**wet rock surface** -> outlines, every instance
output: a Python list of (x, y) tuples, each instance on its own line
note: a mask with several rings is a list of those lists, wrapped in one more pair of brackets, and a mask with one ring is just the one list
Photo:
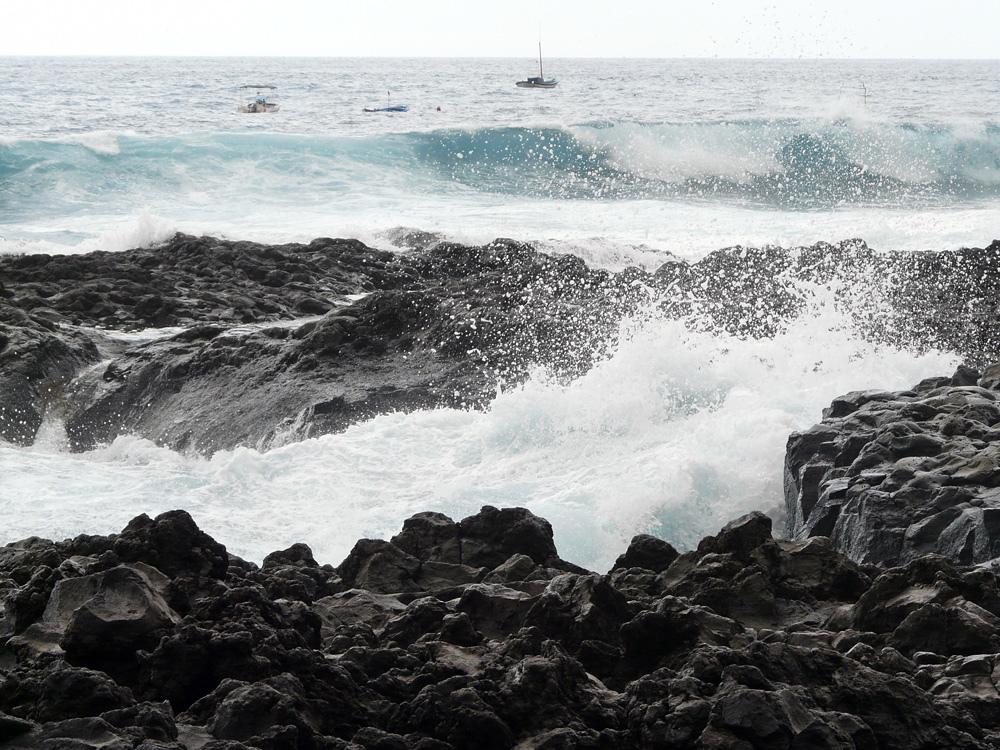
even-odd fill
[(824, 413), (823, 421), (808, 430), (790, 435), (786, 456), (785, 491), (790, 537), (801, 539), (827, 535), (835, 546), (856, 561), (889, 565), (905, 563), (931, 553), (942, 555), (962, 564), (987, 564), (1000, 556), (1000, 365), (991, 365), (980, 372), (963, 366), (951, 377), (930, 378), (903, 392), (868, 391), (851, 393), (836, 399)]
[(693, 325), (741, 336), (772, 336), (822, 296), (845, 311), (862, 336), (916, 349), (933, 347), (957, 351), (976, 367), (1000, 358), (995, 302), (1000, 292), (1000, 245), (949, 252), (880, 254), (857, 241), (795, 249), (737, 247), (718, 251), (693, 264), (670, 259), (654, 272), (631, 268), (616, 273), (590, 268), (574, 255), (549, 256), (509, 239), (471, 248), (411, 233), (405, 252), (378, 251), (353, 240), (318, 239), (306, 245), (273, 246), (181, 235), (156, 248), (72, 256), (0, 256), (0, 439), (30, 445), (48, 414), (64, 420), (72, 448), (85, 450), (129, 432), (175, 449), (205, 453), (247, 445), (263, 448), (339, 430), (380, 413), (439, 407), (482, 407), (502, 388), (522, 382), (536, 365), (565, 378), (579, 376), (613, 349), (624, 318), (653, 309)]
[(0, 742), (11, 748), (109, 748), (157, 750), (384, 748), (438, 750), (473, 748), (1000, 748), (1000, 587), (994, 571), (929, 554), (892, 568), (855, 563), (824, 538), (774, 540), (769, 519), (757, 512), (736, 520), (683, 554), (648, 537), (637, 537), (607, 575), (586, 571), (559, 559), (548, 523), (523, 509), (486, 507), (460, 522), (434, 512), (414, 515), (391, 541), (361, 540), (339, 566), (318, 563), (302, 543), (271, 553), (260, 566), (229, 555), (182, 511), (134, 519), (121, 534), (53, 542), (34, 538), (0, 548)]
[[(22, 426), (22, 411), (45, 412), (39, 394), (18, 389), (17, 368), (8, 373), (4, 366), (47, 342), (44, 326), (91, 343), (84, 357), (61, 351), (37, 359), (47, 379), (67, 386), (59, 405), (73, 447), (84, 450), (124, 433), (138, 434), (174, 448), (206, 453), (242, 445), (268, 446), (338, 430), (379, 413), (445, 406), (483, 406), (502, 384), (522, 382), (530, 368), (542, 364), (569, 378), (590, 368), (622, 318), (644, 295), (631, 276), (590, 269), (575, 256), (549, 257), (519, 243), (501, 240), (481, 248), (439, 243), (428, 249), (399, 253), (378, 251), (351, 240), (318, 239), (307, 245), (268, 246), (178, 235), (166, 245), (148, 250), (52, 257), (43, 255), (0, 258), (0, 273), (8, 314), (0, 324), (0, 428), (29, 444), (42, 417), (34, 415)], [(100, 361), (72, 383), (66, 373)]]

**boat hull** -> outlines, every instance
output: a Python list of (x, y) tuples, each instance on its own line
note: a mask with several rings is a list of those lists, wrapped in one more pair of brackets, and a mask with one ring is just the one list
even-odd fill
[(236, 108), (237, 113), (256, 113), (275, 112), (280, 109), (280, 105), (268, 103), (263, 107), (258, 106), (252, 109), (251, 105), (242, 105)]
[(555, 88), (559, 81), (546, 81), (542, 82), (528, 81), (518, 81), (515, 85), (521, 88), (537, 88), (550, 89)]

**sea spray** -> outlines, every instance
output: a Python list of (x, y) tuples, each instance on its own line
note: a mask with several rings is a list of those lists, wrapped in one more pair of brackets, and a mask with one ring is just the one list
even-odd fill
[[(393, 226), (412, 226), (460, 241), (482, 243), (499, 236), (570, 243), (584, 248), (593, 241), (674, 252), (690, 259), (730, 244), (810, 244), (818, 239), (862, 236), (873, 245), (891, 250), (944, 248), (988, 238), (1000, 215), (1000, 131), (992, 125), (873, 123), (860, 120), (822, 121), (745, 120), (721, 122), (644, 123), (640, 121), (529, 127), (491, 127), (343, 136), (210, 132), (158, 136), (107, 133), (0, 141), (0, 252), (73, 252), (126, 249), (128, 237), (149, 245), (175, 230), (273, 242), (306, 241), (317, 236), (348, 236), (371, 242)], [(158, 231), (144, 227), (146, 216), (157, 217)]]
[[(560, 60), (560, 87), (541, 96), (511, 85), (524, 72), (521, 60), (7, 58), (0, 105), (6, 117), (0, 141), (0, 253), (59, 253), (155, 246), (174, 232), (274, 243), (347, 236), (384, 249), (410, 251), (394, 228), (405, 226), (471, 245), (509, 236), (616, 271), (633, 264), (652, 270), (673, 255), (689, 261), (729, 246), (812, 246), (818, 241), (860, 237), (880, 251), (943, 250), (988, 245), (1000, 223), (997, 117), (1000, 95), (996, 61), (872, 61)], [(897, 344), (876, 346), (854, 331), (854, 320), (828, 301), (780, 329), (772, 339), (745, 339), (652, 315), (635, 321), (606, 360), (582, 379), (567, 384), (539, 371), (521, 387), (500, 394), (485, 413), (447, 410), (385, 415), (333, 435), (262, 452), (245, 448), (204, 459), (182, 455), (130, 436), (80, 456), (65, 453), (58, 422), (49, 422), (34, 449), (0, 447), (5, 539), (119, 530), (136, 513), (184, 507), (237, 553), (254, 559), (294, 541), (309, 541), (323, 562), (337, 562), (358, 536), (390, 536), (408, 513), (435, 508), (459, 517), (486, 503), (532, 505), (553, 518), (563, 554), (585, 564), (604, 567), (636, 530), (654, 531), (684, 547), (749, 506), (781, 512), (780, 465), (787, 432), (813, 424), (832, 397), (852, 389), (907, 387), (927, 375), (948, 374), (958, 357), (920, 347), (920, 356)], [(252, 68), (281, 86), (282, 112), (262, 118), (235, 114), (237, 90)], [(407, 115), (371, 118), (360, 109), (382, 95), (387, 79)], [(840, 96), (865, 84), (865, 99)]]
[(761, 508), (780, 521), (782, 510), (782, 462), (788, 433), (812, 425), (833, 397), (856, 388), (904, 388), (928, 376), (951, 372), (958, 358), (935, 352), (920, 355), (868, 342), (852, 333), (852, 321), (827, 298), (817, 294), (808, 310), (773, 338), (744, 338), (694, 329), (683, 322), (648, 313), (627, 324), (612, 355), (568, 385), (539, 370), (524, 385), (498, 395), (486, 411), (437, 410), (382, 415), (341, 432), (262, 452), (248, 448), (219, 452), (209, 459), (184, 456), (133, 437), (120, 437), (109, 446), (75, 456), (42, 444), (30, 450), (0, 447), (6, 477), (0, 493), (8, 541), (34, 534), (56, 537), (83, 532), (108, 533), (122, 527), (132, 515), (182, 507), (237, 554), (257, 561), (270, 551), (304, 540), (322, 562), (339, 562), (359, 537), (391, 537), (410, 514), (431, 509), (459, 519), (484, 505), (525, 506), (552, 521), (560, 554), (578, 564), (605, 570), (636, 532), (652, 532), (685, 549), (735, 515)]

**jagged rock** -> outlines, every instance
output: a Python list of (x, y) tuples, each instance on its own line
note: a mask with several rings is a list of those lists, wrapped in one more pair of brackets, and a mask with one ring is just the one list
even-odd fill
[(514, 735), (509, 727), (497, 716), (495, 712), (471, 686), (472, 678), (468, 676), (448, 678), (439, 683), (426, 686), (408, 703), (406, 712), (398, 715), (390, 725), (390, 730), (395, 729), (401, 733), (419, 733), (447, 743), (456, 748), (475, 747), (487, 750), (504, 750), (513, 746)]
[[(32, 549), (36, 546), (32, 543), (26, 551), (14, 546), (10, 546), (0, 549), (0, 558), (6, 580), (0, 584), (0, 596), (3, 602), (3, 615), (0, 621), (0, 635), (7, 636), (22, 632), (44, 612), (53, 587), (63, 578), (60, 568), (59, 553), (55, 546), (49, 543), (40, 550)], [(43, 561), (54, 563), (54, 567)]]
[(492, 569), (504, 563), (513, 554), (524, 554), (538, 564), (558, 567), (559, 560), (554, 542), (551, 524), (523, 508), (511, 508), (499, 509), (485, 505), (478, 514), (464, 519), (458, 524), (462, 541), (462, 562), (467, 565)]
[(620, 569), (641, 568), (658, 573), (666, 570), (679, 554), (675, 548), (667, 542), (647, 534), (641, 534), (634, 537), (625, 553), (618, 557), (611, 571)]
[(282, 675), (267, 681), (239, 686), (228, 683), (223, 689), (225, 695), (220, 700), (208, 728), (214, 737), (224, 740), (250, 741), (254, 738), (268, 733), (276, 728), (293, 727), (295, 732), (290, 732), (297, 743), (305, 744), (316, 731), (320, 721), (311, 716), (301, 683), (293, 675)]
[[(524, 510), (485, 508), (468, 523), (421, 513), (391, 542), (363, 540), (337, 570), (319, 564), (304, 544), (271, 554), (258, 566), (224, 554), (184, 513), (137, 519), (119, 536), (81, 537), (57, 545), (34, 539), (0, 550), (0, 577), (13, 623), (0, 639), (0, 733), (8, 727), (22, 750), (51, 747), (234, 750), (365, 748), (654, 748), (693, 750), (746, 747), (814, 748), (941, 747), (986, 750), (1000, 741), (1000, 585), (991, 566), (971, 568), (939, 556), (924, 556), (888, 571), (854, 563), (824, 538), (772, 539), (769, 519), (757, 513), (738, 519), (659, 571), (641, 566), (621, 567), (611, 576), (563, 571), (546, 523)], [(333, 587), (369, 585), (395, 594), (359, 588), (318, 596)], [(104, 672), (70, 665), (66, 659), (99, 665)]]
[(73, 748), (73, 750), (131, 750), (133, 746), (129, 739), (118, 734), (111, 725), (99, 718), (87, 717), (48, 723), (26, 734), (19, 736), (5, 746), (15, 750), (48, 750), (52, 748)]
[(829, 536), (836, 547), (859, 562), (897, 565), (930, 553), (942, 554), (964, 564), (982, 563), (1000, 555), (1000, 492), (994, 487), (1000, 474), (995, 428), (1000, 422), (999, 393), (976, 383), (979, 374), (966, 367), (949, 379), (930, 379), (903, 393), (851, 394), (835, 401), (818, 427), (790, 436), (786, 456), (785, 495), (791, 537)]
[[(558, 641), (570, 653), (581, 659), (585, 666), (602, 676), (613, 666), (616, 650), (622, 646), (620, 627), (632, 617), (626, 598), (615, 589), (608, 577), (594, 574), (583, 576), (571, 573), (555, 577), (525, 616), (524, 625), (537, 627), (546, 636)], [(602, 644), (595, 648), (593, 644)]]
[(262, 562), (262, 571), (267, 574), (262, 579), (270, 597), (275, 599), (279, 598), (294, 599), (310, 603), (317, 599), (334, 594), (342, 589), (343, 585), (332, 566), (320, 566), (313, 557), (311, 549), (306, 544), (298, 543), (289, 548), (267, 555)]
[(15, 445), (32, 445), (48, 408), (60, 401), (64, 387), (68, 386), (79, 370), (97, 361), (100, 357), (97, 346), (83, 332), (61, 329), (40, 317), (37, 311), (20, 311), (5, 301), (0, 304), (0, 438)]
[[(585, 672), (581, 664), (569, 656), (550, 641), (542, 645), (541, 654), (523, 658), (505, 671), (498, 688), (502, 717), (514, 732), (523, 736), (576, 724), (575, 739), (579, 741), (582, 735), (590, 734), (592, 743), (594, 737), (606, 729), (618, 730), (624, 721), (617, 703), (617, 695)], [(578, 719), (580, 714), (585, 714), (587, 721), (586, 725)]]
[(420, 591), (420, 586), (415, 582), (422, 566), (420, 560), (404, 552), (392, 544), (381, 540), (364, 539), (358, 541), (348, 556), (336, 570), (346, 585), (384, 594), (412, 591)]
[(187, 512), (178, 510), (164, 513), (151, 520), (144, 514), (133, 519), (115, 540), (113, 549), (123, 562), (140, 561), (152, 566), (169, 577), (206, 577), (220, 579), (225, 576), (230, 562), (225, 547), (200, 530)]
[(457, 605), (457, 610), (467, 615), (474, 626), (488, 637), (501, 639), (505, 634), (520, 630), (536, 598), (530, 594), (506, 587), (500, 584), (484, 584), (472, 584), (465, 588)]
[(535, 574), (539, 572), (539, 567), (529, 556), (521, 554), (513, 554), (506, 561), (489, 572), (483, 579), (485, 583), (501, 583), (505, 584), (525, 581), (536, 578)]
[(446, 604), (433, 597), (424, 597), (411, 602), (405, 610), (387, 622), (382, 631), (382, 637), (386, 642), (404, 645), (410, 645), (423, 635), (434, 633), (441, 629), (444, 618), (451, 613)]
[(108, 711), (100, 715), (102, 719), (138, 744), (148, 740), (169, 743), (177, 740), (178, 732), (172, 707), (166, 700), (158, 703), (145, 702), (123, 709)]
[(6, 742), (14, 739), (30, 731), (35, 726), (32, 722), (12, 716), (6, 714), (0, 713), (0, 742)]
[(463, 562), (461, 544), (459, 537), (459, 525), (442, 513), (426, 512), (416, 514), (404, 521), (402, 531), (390, 540), (394, 546), (423, 561), (433, 561), (458, 564)]
[(352, 589), (317, 601), (313, 604), (313, 610), (321, 618), (323, 631), (323, 641), (330, 639), (343, 627), (362, 623), (372, 628), (379, 629), (390, 619), (405, 609), (406, 605), (392, 595), (377, 594), (361, 589)]
[(410, 750), (410, 745), (404, 737), (400, 735), (383, 731), (372, 727), (366, 727), (361, 729), (353, 736), (352, 741), (355, 745), (371, 750)]
[(77, 665), (100, 669), (126, 682), (137, 667), (134, 656), (136, 649), (154, 649), (161, 636), (168, 634), (182, 619), (171, 609), (162, 596), (168, 582), (157, 570), (137, 564), (133, 566), (121, 566), (96, 574), (65, 579), (56, 584), (40, 624), (25, 631), (25, 641), (34, 637), (33, 628), (39, 627), (41, 638), (56, 637), (69, 662)]
[(772, 520), (760, 511), (754, 511), (730, 522), (715, 536), (706, 538), (699, 543), (698, 548), (699, 553), (731, 554), (740, 560), (747, 559), (752, 551), (771, 539)]
[(21, 665), (5, 674), (0, 686), (0, 710), (18, 717), (42, 723), (55, 722), (65, 719), (96, 716), (106, 711), (128, 708), (136, 702), (130, 690), (117, 684), (103, 672), (68, 665), (63, 662), (55, 661), (44, 666), (32, 669), (27, 665)]

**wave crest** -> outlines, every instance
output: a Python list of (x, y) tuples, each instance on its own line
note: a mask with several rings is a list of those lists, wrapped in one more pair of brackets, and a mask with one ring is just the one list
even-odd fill
[(739, 203), (766, 207), (818, 209), (847, 205), (942, 205), (1000, 197), (1000, 126), (989, 122), (974, 126), (898, 124), (841, 119), (828, 121), (756, 120), (729, 122), (640, 124), (634, 122), (596, 123), (567, 127), (504, 127), (382, 135), (360, 138), (255, 134), (201, 134), (173, 137), (141, 137), (103, 133), (96, 143), (24, 140), (0, 142), (0, 177), (6, 213), (36, 215), (40, 195), (59, 208), (111, 199), (155, 202), (157, 197), (225, 194), (252, 184), (268, 197), (308, 194), (320, 199), (384, 188), (389, 180), (419, 194), (446, 194), (457, 189), (529, 198), (580, 200), (684, 200)]

